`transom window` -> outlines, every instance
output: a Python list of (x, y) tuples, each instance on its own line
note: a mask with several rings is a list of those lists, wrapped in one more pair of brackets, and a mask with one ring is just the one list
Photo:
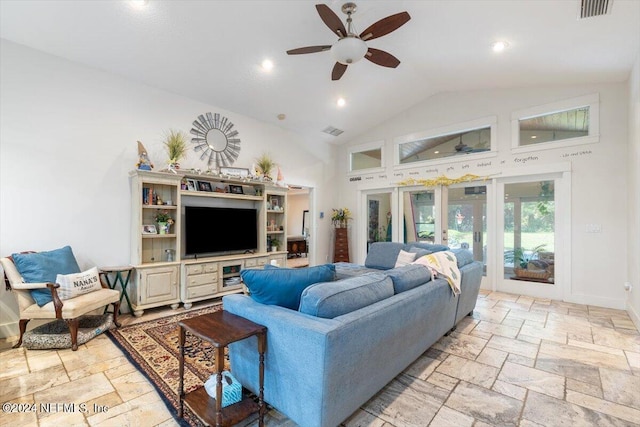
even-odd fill
[(369, 144), (353, 147), (349, 152), (349, 172), (377, 170), (383, 167), (383, 150), (382, 143), (375, 143), (373, 144)]
[(597, 142), (599, 138), (599, 94), (594, 94), (530, 108), (512, 113), (512, 130), (513, 138), (512, 147), (515, 152), (527, 151)]

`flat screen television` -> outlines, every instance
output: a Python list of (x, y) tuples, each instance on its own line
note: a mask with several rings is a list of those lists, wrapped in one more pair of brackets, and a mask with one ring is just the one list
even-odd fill
[(258, 244), (257, 209), (240, 208), (185, 206), (184, 218), (185, 236), (185, 256), (188, 257), (209, 255), (221, 253), (235, 253), (247, 251), (256, 251)]

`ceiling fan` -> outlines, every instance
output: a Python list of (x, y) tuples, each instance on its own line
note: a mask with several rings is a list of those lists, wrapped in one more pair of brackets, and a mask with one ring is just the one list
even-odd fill
[(491, 150), (488, 148), (480, 148), (478, 147), (474, 148), (470, 146), (463, 142), (462, 141), (462, 135), (460, 135), (460, 139), (458, 144), (454, 146), (454, 148), (455, 152), (451, 154), (466, 154), (483, 152)]
[(374, 23), (357, 36), (352, 27), (352, 15), (357, 10), (356, 3), (348, 2), (343, 5), (341, 9), (347, 16), (347, 26), (346, 29), (339, 17), (326, 4), (319, 4), (315, 6), (322, 20), (339, 38), (335, 44), (331, 45), (310, 46), (289, 50), (286, 54), (293, 55), (321, 52), (330, 50), (337, 61), (332, 70), (332, 80), (339, 80), (345, 72), (348, 65), (356, 62), (364, 58), (378, 65), (391, 68), (395, 68), (401, 63), (396, 57), (384, 51), (366, 46), (366, 41), (381, 37), (394, 31), (410, 20), (410, 16), (406, 11), (389, 16)]

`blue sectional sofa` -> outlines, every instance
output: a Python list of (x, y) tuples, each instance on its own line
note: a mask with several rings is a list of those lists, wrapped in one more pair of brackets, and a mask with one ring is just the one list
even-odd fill
[[(444, 247), (393, 243), (372, 244), (364, 266), (338, 263), (335, 267), (339, 280), (312, 284), (302, 291), (298, 310), (261, 303), (246, 295), (230, 295), (223, 298), (224, 309), (268, 327), (264, 392), (265, 401), (302, 427), (335, 427), (347, 418), (415, 360), (474, 308), (480, 285), (483, 265), (472, 260), (469, 253), (457, 253), (462, 280), (460, 296), (455, 296), (445, 279), (432, 280), (429, 272), (424, 266), (410, 265), (394, 268), (400, 250), (421, 252), (448, 249)], [(230, 345), (231, 370), (240, 383), (254, 392), (258, 392), (258, 363), (255, 337)]]

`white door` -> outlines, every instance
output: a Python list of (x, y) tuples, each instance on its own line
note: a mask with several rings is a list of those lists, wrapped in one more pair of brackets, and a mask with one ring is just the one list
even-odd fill
[(569, 192), (567, 178), (563, 179), (561, 174), (548, 174), (537, 176), (499, 179), (497, 183), (497, 255), (502, 259), (497, 259), (496, 290), (505, 292), (529, 295), (540, 298), (563, 299), (563, 289), (568, 279), (563, 273), (568, 245), (562, 244), (570, 238), (570, 223), (568, 211)]

